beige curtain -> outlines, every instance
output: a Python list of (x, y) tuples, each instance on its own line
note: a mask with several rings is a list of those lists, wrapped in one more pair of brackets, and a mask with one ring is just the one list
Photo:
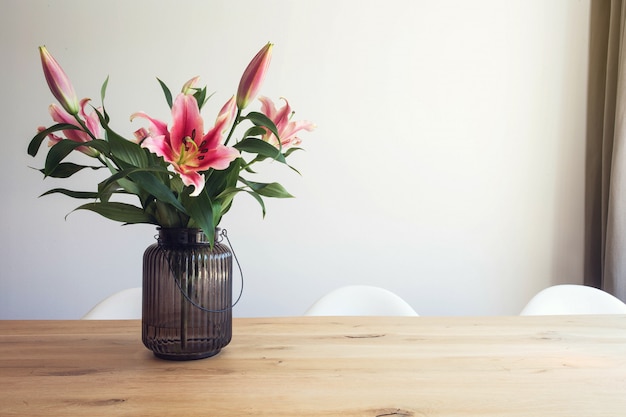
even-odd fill
[(591, 0), (589, 89), (588, 102), (585, 228), (585, 284), (601, 288), (626, 301), (626, 95), (626, 71), (625, 6), (622, 0)]

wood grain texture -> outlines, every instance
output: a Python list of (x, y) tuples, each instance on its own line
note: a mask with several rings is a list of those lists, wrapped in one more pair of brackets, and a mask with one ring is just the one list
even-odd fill
[(315, 317), (234, 319), (233, 342), (215, 357), (198, 361), (173, 362), (157, 359), (141, 344), (140, 321), (0, 321), (0, 416), (318, 416), (482, 416), (505, 417), (564, 416), (626, 416), (626, 316), (563, 316), (559, 317), (486, 317), (482, 318), (380, 317)]

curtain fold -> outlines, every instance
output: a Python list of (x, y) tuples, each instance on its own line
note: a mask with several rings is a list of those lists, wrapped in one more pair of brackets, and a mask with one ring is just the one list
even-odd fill
[(624, 38), (624, 29), (626, 18), (625, 6), (623, 0), (594, 0), (591, 4), (587, 141), (585, 225), (585, 251), (584, 262), (585, 284), (603, 289), (626, 301), (626, 86), (626, 69), (623, 62), (626, 57), (626, 42)]

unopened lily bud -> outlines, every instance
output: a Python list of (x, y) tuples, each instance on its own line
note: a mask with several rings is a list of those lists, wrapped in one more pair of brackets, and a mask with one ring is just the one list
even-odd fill
[(139, 144), (141, 144), (141, 142), (149, 136), (149, 132), (144, 128), (140, 128), (134, 132), (135, 142)]
[(257, 54), (252, 60), (244, 72), (239, 84), (236, 103), (238, 108), (242, 109), (246, 107), (250, 101), (256, 97), (268, 69), (271, 58), (273, 44), (267, 43)]
[(193, 94), (195, 93), (195, 86), (199, 80), (200, 76), (196, 76), (185, 83), (182, 88), (181, 92), (186, 95)]
[(69, 114), (74, 115), (78, 114), (79, 110), (79, 101), (77, 96), (69, 79), (61, 67), (51, 54), (47, 50), (45, 46), (40, 46), (39, 48), (42, 65), (45, 77), (50, 90), (59, 103)]

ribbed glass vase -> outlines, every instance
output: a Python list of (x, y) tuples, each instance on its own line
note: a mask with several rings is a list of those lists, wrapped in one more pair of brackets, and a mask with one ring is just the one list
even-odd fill
[(232, 333), (232, 252), (228, 246), (216, 241), (212, 249), (206, 235), (199, 229), (176, 229), (160, 228), (157, 242), (146, 249), (143, 259), (143, 283), (142, 340), (145, 346), (160, 358), (172, 360), (190, 360), (204, 358), (215, 355), (230, 342)]

